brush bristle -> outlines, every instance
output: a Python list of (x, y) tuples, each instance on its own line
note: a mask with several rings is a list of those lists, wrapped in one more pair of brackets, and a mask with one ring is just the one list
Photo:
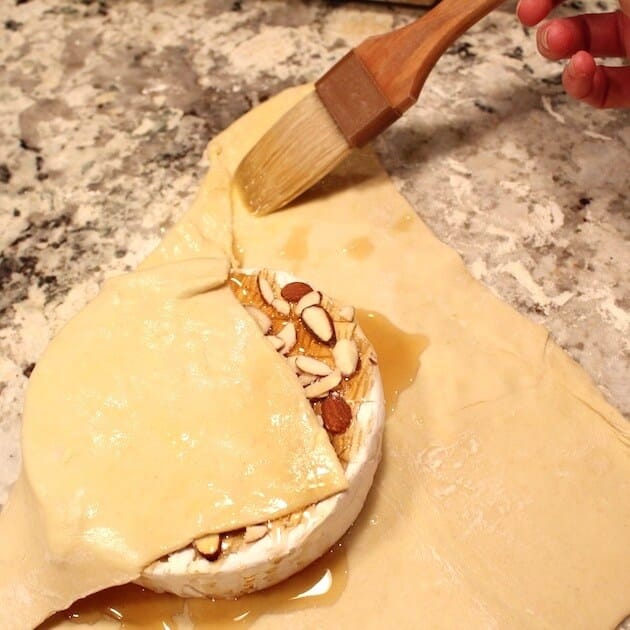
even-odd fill
[(350, 153), (350, 148), (346, 140), (315, 92), (312, 92), (285, 114), (255, 145), (240, 164), (235, 175), (235, 182), (250, 210), (255, 214), (264, 215), (283, 207), (326, 175)]

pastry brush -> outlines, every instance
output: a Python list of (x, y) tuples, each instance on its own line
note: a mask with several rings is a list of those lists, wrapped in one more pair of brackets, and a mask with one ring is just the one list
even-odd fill
[(501, 4), (504, 0), (442, 0), (436, 7), (408, 25), (388, 33), (368, 38), (347, 54), (315, 83), (315, 89), (292, 108), (272, 126), (243, 159), (235, 174), (235, 183), (250, 210), (256, 214), (264, 215), (283, 207), (326, 175), (356, 147), (361, 147), (386, 129), (416, 102), (426, 78), (444, 51), (471, 26)]

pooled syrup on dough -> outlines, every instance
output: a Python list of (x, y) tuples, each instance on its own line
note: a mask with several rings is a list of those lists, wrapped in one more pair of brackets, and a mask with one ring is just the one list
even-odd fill
[(282, 256), (289, 260), (299, 263), (303, 262), (308, 257), (308, 239), (311, 228), (307, 225), (298, 225), (293, 228), (281, 251)]
[(353, 239), (346, 244), (342, 252), (357, 260), (362, 260), (368, 257), (374, 250), (374, 245), (368, 237), (359, 237)]
[(299, 573), (274, 587), (233, 600), (182, 599), (171, 594), (158, 594), (134, 585), (127, 585), (106, 590), (79, 601), (67, 610), (57, 614), (39, 627), (39, 630), (53, 630), (59, 622), (69, 620), (77, 624), (93, 624), (101, 620), (114, 620), (119, 622), (122, 630), (148, 629), (175, 630), (192, 626), (197, 630), (232, 628), (249, 628), (261, 615), (286, 613), (306, 608), (330, 606), (340, 597), (347, 583), (348, 569), (345, 549), (339, 542), (331, 551)]
[(356, 318), (361, 328), (375, 349), (378, 359), (385, 397), (387, 414), (391, 414), (395, 410), (399, 395), (412, 384), (416, 377), (420, 363), (420, 356), (428, 345), (428, 340), (424, 335), (406, 333), (397, 327), (388, 319), (379, 313), (363, 310), (356, 310)]

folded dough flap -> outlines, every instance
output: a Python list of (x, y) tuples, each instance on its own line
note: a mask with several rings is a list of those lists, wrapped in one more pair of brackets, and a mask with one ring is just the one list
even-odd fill
[[(15, 548), (39, 549), (37, 556), (2, 564), (0, 583), (22, 585), (26, 591), (52, 592), (49, 613), (92, 591), (135, 578), (146, 564), (206, 533), (229, 531), (294, 512), (347, 488), (347, 482), (333, 448), (285, 361), (276, 353), (226, 284), (228, 268), (226, 260), (203, 258), (161, 265), (109, 280), (98, 296), (61, 330), (49, 346), (31, 377), (24, 414), (22, 491), (14, 492), (0, 518), (1, 527), (9, 528)], [(38, 527), (19, 525), (19, 519), (39, 523)]]

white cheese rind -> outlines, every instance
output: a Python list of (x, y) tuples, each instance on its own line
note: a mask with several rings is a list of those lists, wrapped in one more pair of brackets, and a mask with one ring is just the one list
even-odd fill
[[(348, 489), (306, 509), (297, 526), (273, 527), (267, 536), (236, 551), (222, 555), (212, 562), (199, 558), (191, 547), (170, 555), (168, 559), (155, 562), (146, 569), (137, 583), (158, 592), (170, 592), (183, 597), (203, 597), (230, 598), (270, 587), (286, 579), (320, 557), (338, 541), (353, 523), (362, 509), (380, 460), (385, 416), (385, 405), (383, 388), (378, 366), (374, 366), (370, 386), (358, 407), (352, 427), (352, 444), (346, 471)], [(277, 279), (281, 285), (296, 279), (287, 274), (277, 273)]]

